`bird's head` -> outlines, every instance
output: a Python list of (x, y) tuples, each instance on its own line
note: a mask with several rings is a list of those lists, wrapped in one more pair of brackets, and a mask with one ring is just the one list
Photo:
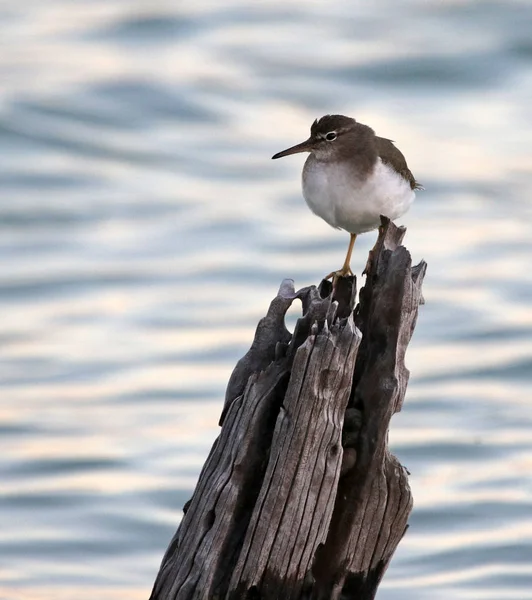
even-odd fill
[(341, 115), (327, 115), (315, 120), (311, 127), (310, 137), (303, 142), (289, 148), (274, 155), (271, 159), (276, 159), (293, 154), (303, 152), (309, 152), (315, 155), (317, 159), (324, 160), (334, 158), (342, 153), (342, 149), (345, 145), (348, 138), (356, 134), (357, 123), (355, 119)]

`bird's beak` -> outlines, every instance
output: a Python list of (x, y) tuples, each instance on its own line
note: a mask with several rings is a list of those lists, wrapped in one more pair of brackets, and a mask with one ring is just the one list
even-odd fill
[(303, 152), (307, 152), (311, 151), (314, 145), (314, 141), (311, 137), (305, 141), (278, 153), (273, 156), (272, 155), (272, 159), (276, 159), (287, 156), (293, 154)]

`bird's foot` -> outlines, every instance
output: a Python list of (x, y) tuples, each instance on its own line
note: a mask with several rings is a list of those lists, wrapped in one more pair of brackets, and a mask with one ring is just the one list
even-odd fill
[(347, 277), (354, 276), (354, 275), (349, 266), (345, 266), (340, 269), (340, 270), (332, 272), (324, 278), (327, 279), (325, 280), (332, 279), (333, 283), (338, 279), (343, 277)]

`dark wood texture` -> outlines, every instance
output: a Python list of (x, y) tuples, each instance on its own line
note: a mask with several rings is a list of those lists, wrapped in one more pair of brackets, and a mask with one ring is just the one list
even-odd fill
[[(220, 600), (373, 599), (385, 570), (406, 529), (413, 502), (405, 470), (387, 448), (388, 427), (393, 414), (401, 409), (409, 377), (403, 358), (416, 322), (426, 264), (412, 267), (410, 255), (401, 244), (405, 231), (384, 219), (376, 245), (368, 260), (366, 282), (355, 310), (356, 278), (339, 279), (333, 291), (330, 281), (295, 292), (292, 280), (284, 280), (265, 317), (259, 322), (251, 349), (238, 363), (229, 381), (221, 420), (221, 432), (211, 450), (180, 525), (164, 557), (151, 596), (151, 600)], [(292, 336), (285, 327), (284, 317), (292, 302), (301, 300), (303, 316), (298, 320)]]

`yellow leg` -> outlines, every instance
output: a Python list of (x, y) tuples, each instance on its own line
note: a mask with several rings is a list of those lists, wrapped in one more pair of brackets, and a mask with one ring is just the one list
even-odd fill
[(350, 234), (350, 240), (345, 260), (342, 268), (338, 271), (330, 273), (326, 278), (327, 279), (331, 278), (336, 279), (340, 277), (352, 276), (353, 274), (350, 267), (350, 263), (353, 249), (357, 234)]
[(350, 266), (351, 258), (353, 249), (357, 234), (350, 234), (350, 240), (346, 256), (343, 267), (342, 267), (340, 276), (353, 275)]

